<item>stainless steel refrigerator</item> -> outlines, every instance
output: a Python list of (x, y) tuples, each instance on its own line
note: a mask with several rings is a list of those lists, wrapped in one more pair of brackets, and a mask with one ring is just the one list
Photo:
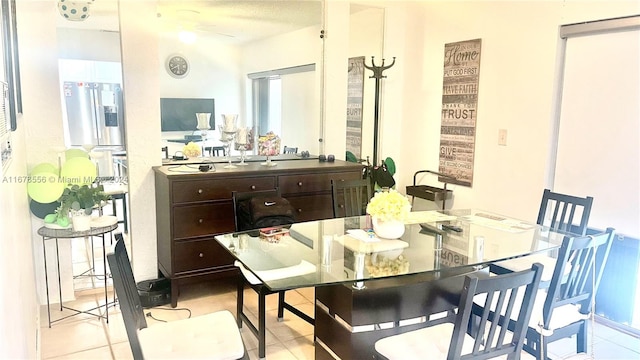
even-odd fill
[(82, 82), (74, 82), (66, 81), (63, 86), (63, 96), (65, 100), (66, 108), (65, 124), (69, 134), (70, 146), (94, 145), (98, 148), (107, 147), (113, 150), (119, 150), (124, 148), (124, 134), (122, 89), (120, 84), (114, 83)]

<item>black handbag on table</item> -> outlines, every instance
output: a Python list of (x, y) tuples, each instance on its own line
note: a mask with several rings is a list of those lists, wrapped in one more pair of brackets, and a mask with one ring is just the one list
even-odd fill
[(238, 203), (238, 224), (240, 231), (276, 226), (289, 225), (295, 223), (295, 212), (293, 207), (288, 200), (282, 197), (274, 196), (268, 196), (264, 197), (254, 197)]

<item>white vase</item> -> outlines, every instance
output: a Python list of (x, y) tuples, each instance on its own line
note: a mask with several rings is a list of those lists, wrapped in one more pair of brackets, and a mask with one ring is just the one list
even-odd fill
[(76, 231), (86, 231), (91, 229), (91, 216), (87, 215), (73, 215), (71, 219), (72, 221), (73, 230)]
[(398, 239), (404, 234), (405, 230), (405, 226), (403, 222), (399, 220), (381, 220), (373, 216), (372, 221), (373, 229), (377, 237), (384, 239)]

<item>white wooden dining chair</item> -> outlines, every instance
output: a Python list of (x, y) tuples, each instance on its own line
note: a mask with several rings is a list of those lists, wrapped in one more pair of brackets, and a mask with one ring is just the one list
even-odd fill
[(200, 316), (174, 321), (158, 323), (148, 326), (145, 317), (122, 234), (115, 234), (117, 240), (113, 251), (106, 255), (113, 279), (114, 288), (118, 299), (127, 334), (134, 359), (194, 359), (198, 358), (215, 359), (249, 359), (233, 315), (228, 310), (220, 311)]
[[(526, 328), (530, 318), (543, 266), (535, 263), (529, 270), (481, 278), (476, 274), (466, 276), (454, 323), (445, 323), (379, 339), (375, 344), (375, 350), (379, 359), (427, 359), (431, 360), (446, 359), (487, 359), (504, 356), (508, 359), (518, 359), (522, 350)], [(509, 320), (512, 316), (519, 320), (512, 331), (508, 329)], [(474, 298), (478, 298), (483, 295), (484, 301), (481, 307), (474, 306)], [(474, 320), (472, 309), (479, 310), (479, 323), (470, 323)], [(507, 317), (491, 316), (496, 313), (501, 313)]]

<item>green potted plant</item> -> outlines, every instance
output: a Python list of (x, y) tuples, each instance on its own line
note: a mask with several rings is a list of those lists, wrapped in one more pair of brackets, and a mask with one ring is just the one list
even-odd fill
[(61, 204), (56, 210), (54, 214), (50, 214), (45, 217), (44, 221), (49, 224), (53, 223), (65, 228), (73, 221), (74, 230), (79, 231), (89, 230), (90, 226), (90, 216), (95, 206), (99, 206), (104, 202), (110, 199), (110, 196), (104, 193), (104, 186), (96, 184), (86, 185), (69, 184), (58, 200)]

